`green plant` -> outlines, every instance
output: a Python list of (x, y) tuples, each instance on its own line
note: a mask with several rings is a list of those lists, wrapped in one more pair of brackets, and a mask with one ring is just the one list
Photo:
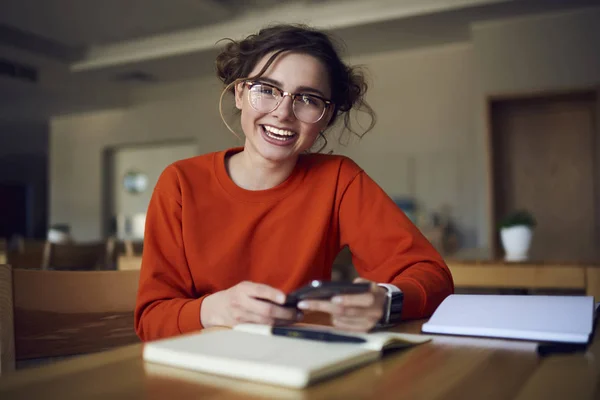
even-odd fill
[(517, 210), (506, 215), (499, 223), (499, 229), (506, 228), (516, 226), (524, 225), (532, 228), (536, 226), (537, 222), (531, 212), (524, 210)]

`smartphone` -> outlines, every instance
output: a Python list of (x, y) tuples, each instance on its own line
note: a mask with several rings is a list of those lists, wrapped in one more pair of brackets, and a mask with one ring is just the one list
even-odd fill
[(305, 286), (289, 294), (288, 295), (283, 306), (288, 307), (295, 307), (297, 303), (303, 300), (317, 300), (328, 299), (337, 295), (350, 294), (356, 294), (368, 292), (370, 289), (370, 283), (333, 282), (329, 281), (324, 281), (314, 280)]

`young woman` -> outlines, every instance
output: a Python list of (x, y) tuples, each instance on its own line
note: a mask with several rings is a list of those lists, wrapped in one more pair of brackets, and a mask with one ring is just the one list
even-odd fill
[(331, 314), (332, 325), (345, 330), (368, 331), (378, 324), (428, 316), (453, 289), (452, 277), (441, 257), (397, 206), (363, 170), (347, 157), (312, 153), (318, 138), (342, 116), (345, 128), (350, 129), (348, 113), (353, 108), (369, 106), (362, 100), (367, 88), (362, 75), (341, 61), (329, 37), (323, 33), (304, 26), (279, 25), (267, 28), (238, 42), (230, 41), (217, 59), (218, 76), (234, 95), (245, 140), (244, 146), (180, 161), (168, 166), (157, 183), (148, 209), (143, 258), (135, 318), (136, 330), (142, 340), (151, 340), (180, 334), (212, 326), (231, 326), (243, 322), (270, 324), (292, 323), (302, 318), (302, 312), (281, 306), (286, 294), (315, 279), (330, 280), (333, 261), (342, 247), (348, 245), (361, 280), (372, 282), (368, 293), (336, 296), (330, 300), (302, 301), (297, 307), (304, 311), (321, 311)]

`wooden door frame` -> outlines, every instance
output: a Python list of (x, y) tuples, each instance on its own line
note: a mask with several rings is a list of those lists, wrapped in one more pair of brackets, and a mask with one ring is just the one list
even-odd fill
[[(495, 212), (496, 208), (496, 197), (494, 179), (493, 123), (492, 118), (492, 108), (494, 102), (516, 100), (520, 100), (559, 96), (563, 95), (594, 94), (596, 99), (596, 114), (594, 130), (596, 134), (594, 136), (596, 152), (596, 156), (594, 160), (594, 170), (597, 174), (596, 178), (595, 193), (595, 204), (600, 204), (600, 173), (596, 172), (600, 170), (600, 83), (596, 85), (566, 89), (547, 90), (520, 92), (511, 92), (491, 94), (485, 96), (485, 141), (487, 161), (486, 166), (487, 178), (488, 210), (487, 214), (489, 223), (487, 233), (490, 252), (492, 258), (496, 258), (501, 254), (497, 245), (497, 224)], [(596, 217), (596, 229), (600, 232), (600, 212)]]

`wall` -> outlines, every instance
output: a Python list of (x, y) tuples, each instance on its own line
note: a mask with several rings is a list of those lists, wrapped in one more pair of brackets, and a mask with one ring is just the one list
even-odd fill
[[(153, 191), (162, 172), (168, 165), (179, 160), (194, 157), (198, 152), (195, 141), (177, 142), (169, 141), (169, 142), (152, 145), (118, 147), (114, 151), (110, 152), (107, 161), (112, 160), (111, 165), (106, 165), (107, 169), (114, 171), (111, 178), (112, 182), (107, 182), (113, 190), (106, 190), (112, 195), (106, 199), (111, 204), (106, 204), (107, 217), (111, 220), (116, 217), (117, 225), (116, 237), (120, 239), (142, 240), (144, 236), (145, 222), (145, 216)], [(140, 192), (132, 192), (125, 189), (124, 184), (124, 177), (130, 172), (142, 173), (146, 183), (146, 188)]]
[(553, 90), (591, 86), (600, 84), (600, 7), (565, 13), (542, 15), (526, 18), (476, 24), (472, 28), (472, 40), (475, 50), (475, 57), (480, 75), (482, 89), (485, 93), (500, 94), (515, 92)]
[(137, 90), (132, 94), (136, 106), (52, 118), (50, 150), (51, 157), (50, 178), (53, 183), (50, 195), (50, 218), (52, 223), (65, 223), (71, 225), (73, 236), (78, 240), (97, 240), (103, 233), (102, 214), (103, 202), (102, 189), (106, 171), (102, 170), (104, 150), (119, 146), (155, 143), (166, 143), (170, 141), (195, 140), (198, 153), (210, 152), (235, 145), (235, 138), (222, 127), (216, 105), (221, 91), (216, 78), (166, 85), (159, 85)]
[(474, 99), (472, 46), (466, 42), (408, 51), (393, 51), (367, 57), (351, 59), (351, 63), (367, 65), (371, 81), (367, 99), (378, 114), (377, 126), (359, 142), (355, 141), (348, 147), (337, 146), (336, 150), (352, 157), (393, 197), (407, 197), (416, 199), (421, 212), (426, 215), (439, 211), (445, 206), (449, 206), (451, 214), (463, 234), (464, 246), (475, 246), (476, 220), (470, 211), (474, 206), (474, 189), (471, 184), (474, 161), (472, 111)]
[(480, 247), (488, 247), (490, 238), (488, 234), (493, 223), (490, 219), (490, 201), (488, 193), (487, 123), (485, 107), (488, 97), (493, 95), (520, 94), (599, 87), (600, 81), (600, 8), (592, 8), (579, 11), (535, 16), (483, 23), (473, 25), (471, 33), (475, 59), (477, 98), (474, 111), (477, 165), (476, 176), (474, 182), (477, 192), (477, 198), (475, 212), (477, 216)]
[[(4, 123), (0, 125), (0, 182), (26, 184), (31, 190), (32, 201), (30, 234), (39, 238), (45, 237), (48, 220), (48, 146), (49, 127), (47, 123), (33, 121), (23, 122)], [(0, 213), (8, 212), (3, 209)]]

